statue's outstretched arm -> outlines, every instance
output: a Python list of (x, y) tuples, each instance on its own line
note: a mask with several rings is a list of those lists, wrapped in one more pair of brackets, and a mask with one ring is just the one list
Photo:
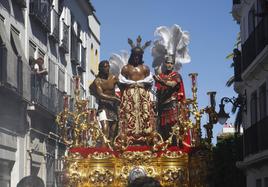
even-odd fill
[(156, 81), (163, 85), (170, 87), (172, 87), (172, 88), (178, 85), (181, 81), (180, 77), (178, 76), (175, 77), (175, 76), (170, 79), (171, 80), (166, 80), (162, 78), (158, 75), (154, 75), (154, 77), (155, 81)]

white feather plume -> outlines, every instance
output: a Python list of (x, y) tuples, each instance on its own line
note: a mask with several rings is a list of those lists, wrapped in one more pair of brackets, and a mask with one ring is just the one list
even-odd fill
[(128, 52), (123, 50), (120, 54), (113, 53), (110, 58), (109, 60), (110, 64), (110, 72), (118, 77), (121, 72), (122, 67), (128, 63), (129, 56)]
[(189, 63), (191, 60), (190, 56), (188, 52), (188, 46), (190, 41), (190, 37), (188, 32), (186, 31), (182, 31), (182, 30), (179, 25), (174, 24), (172, 27), (161, 26), (155, 29), (154, 35), (159, 37), (158, 39), (154, 41), (154, 46), (152, 49), (152, 55), (154, 59), (153, 64), (153, 68), (155, 69), (156, 73), (160, 73), (162, 68), (162, 65), (165, 60), (166, 55), (174, 55), (175, 57), (175, 69), (177, 72), (180, 68), (182, 63)]

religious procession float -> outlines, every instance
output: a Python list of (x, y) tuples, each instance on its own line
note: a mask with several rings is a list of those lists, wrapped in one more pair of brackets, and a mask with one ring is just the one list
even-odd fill
[[(79, 77), (76, 77), (75, 108), (70, 110), (68, 96), (64, 97), (64, 110), (58, 114), (56, 121), (61, 139), (68, 147), (64, 159), (64, 167), (60, 177), (64, 186), (86, 187), (101, 186), (126, 186), (137, 177), (144, 176), (150, 176), (160, 181), (162, 186), (197, 187), (207, 186), (208, 182), (211, 157), (211, 148), (212, 128), (218, 119), (215, 110), (215, 92), (209, 92), (210, 106), (200, 109), (198, 108), (197, 93), (197, 74), (193, 73), (189, 75), (192, 85), (192, 98), (186, 98), (182, 78), (178, 72), (182, 64), (190, 61), (187, 47), (189, 43), (189, 34), (181, 29), (177, 24), (170, 27), (161, 26), (156, 29), (155, 34), (158, 38), (153, 43), (152, 51), (154, 75), (150, 71), (148, 67), (143, 63), (143, 54), (146, 47), (150, 46), (152, 42), (145, 42), (144, 46), (140, 35), (135, 42), (128, 38), (131, 49), (130, 57), (124, 51), (121, 55), (113, 54), (109, 61), (100, 61), (99, 66), (99, 72), (89, 89), (91, 94), (97, 98), (98, 110), (88, 107), (89, 100), (80, 98)], [(201, 130), (201, 118), (203, 114), (208, 115), (208, 122), (204, 125), (207, 135), (202, 139)]]

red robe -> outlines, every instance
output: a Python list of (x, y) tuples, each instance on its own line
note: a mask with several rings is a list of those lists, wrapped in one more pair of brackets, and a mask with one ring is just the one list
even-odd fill
[[(162, 73), (160, 74), (159, 75), (160, 78), (167, 81), (174, 81), (178, 83), (179, 84), (176, 88), (172, 94), (171, 97), (176, 97), (178, 102), (185, 100), (185, 91), (183, 81), (179, 73), (177, 72), (171, 72), (171, 73), (167, 75)], [(174, 107), (168, 110), (162, 111), (161, 114), (161, 124), (162, 126), (167, 125), (173, 125), (177, 123), (178, 116), (178, 105), (176, 105), (177, 107)], [(190, 132), (189, 130), (183, 142), (183, 146), (182, 151), (187, 152), (191, 151), (190, 150), (191, 144)], [(160, 92), (164, 92), (171, 88), (159, 83), (157, 81), (155, 85), (158, 93)], [(160, 105), (160, 111), (161, 109), (161, 103)]]

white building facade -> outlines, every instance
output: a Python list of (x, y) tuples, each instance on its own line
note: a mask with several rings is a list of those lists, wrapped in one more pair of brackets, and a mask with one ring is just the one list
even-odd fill
[(244, 170), (247, 178), (247, 187), (264, 187), (268, 186), (268, 127), (267, 104), (268, 72), (268, 0), (233, 0), (233, 5), (232, 14), (236, 21), (240, 24), (241, 46), (241, 58), (235, 61), (235, 73), (236, 81), (234, 85), (234, 90), (245, 97), (245, 105), (243, 114), (244, 142), (244, 157), (243, 161), (237, 163), (238, 167)]
[[(31, 175), (37, 176), (41, 178), (46, 186), (56, 186), (57, 171), (61, 170), (61, 159), (65, 150), (65, 145), (62, 143), (57, 135), (57, 127), (55, 123), (55, 115), (62, 110), (63, 104), (63, 96), (68, 94), (71, 105), (74, 100), (74, 80), (73, 76), (78, 75), (81, 77), (80, 84), (81, 96), (85, 98), (91, 98), (88, 91), (88, 87), (95, 77), (90, 71), (97, 72), (98, 67), (100, 46), (100, 23), (95, 14), (95, 10), (90, 1), (86, 0), (0, 0), (0, 122), (0, 187), (16, 187), (20, 180), (25, 177)], [(37, 78), (33, 69), (33, 64), (37, 58), (43, 59), (44, 63), (41, 68), (47, 69), (47, 74)], [(90, 103), (93, 108), (94, 101)]]

